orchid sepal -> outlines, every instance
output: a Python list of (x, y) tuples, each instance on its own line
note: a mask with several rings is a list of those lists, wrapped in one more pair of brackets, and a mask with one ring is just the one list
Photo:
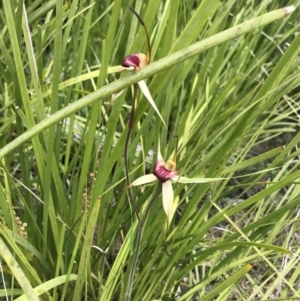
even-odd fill
[(148, 174), (143, 176), (142, 176), (138, 178), (131, 183), (129, 187), (142, 185), (147, 184), (154, 182), (158, 180), (156, 176), (152, 174)]
[(171, 181), (168, 180), (162, 184), (162, 198), (163, 206), (167, 219), (168, 225), (170, 225), (171, 219), (172, 221), (173, 211), (174, 192), (173, 190)]
[(142, 92), (147, 99), (150, 104), (158, 115), (163, 123), (165, 127), (166, 128), (167, 128), (166, 124), (157, 107), (154, 101), (146, 84), (144, 80), (140, 81), (139, 80), (138, 84)]

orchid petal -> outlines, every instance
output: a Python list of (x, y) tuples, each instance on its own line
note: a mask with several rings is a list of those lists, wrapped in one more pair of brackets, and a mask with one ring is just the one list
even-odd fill
[(169, 181), (169, 180), (162, 184), (162, 195), (163, 207), (167, 217), (167, 220), (169, 226), (173, 216), (173, 206), (174, 194), (171, 181)]
[(190, 178), (180, 176), (176, 176), (171, 179), (173, 180), (171, 181), (185, 184), (192, 183), (207, 183), (211, 182), (220, 181), (224, 179), (225, 178), (204, 178), (200, 177)]
[(138, 84), (142, 92), (149, 102), (150, 104), (156, 112), (162, 121), (165, 127), (167, 128), (165, 123), (155, 103), (145, 82), (144, 80), (140, 81), (139, 80)]
[(175, 198), (173, 202), (172, 211), (172, 213), (170, 218), (170, 222), (172, 220), (177, 209), (179, 202), (179, 196), (178, 196), (176, 197)]
[(157, 181), (157, 179), (155, 175), (151, 174), (147, 174), (147, 175), (142, 176), (137, 179), (131, 183), (132, 184), (128, 187), (143, 185), (143, 184), (147, 184), (152, 182)]
[[(114, 66), (108, 67), (108, 74), (115, 73), (119, 73), (125, 71), (123, 70), (127, 70), (121, 65), (118, 65)], [(98, 72), (99, 75), (99, 71), (95, 71), (93, 72)]]

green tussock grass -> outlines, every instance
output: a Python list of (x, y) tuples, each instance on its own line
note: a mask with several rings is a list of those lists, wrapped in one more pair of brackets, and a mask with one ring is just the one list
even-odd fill
[[(83, 1), (41, 0), (16, 1), (3, 0), (0, 6), (0, 278), (0, 300), (100, 301), (117, 300), (147, 301), (188, 300), (299, 300), (299, 219), (299, 141), (300, 61), (299, 8), (293, 13), (282, 8), (299, 4), (296, 0), (286, 1), (148, 0)], [(158, 144), (165, 159), (172, 155), (178, 142), (177, 169), (180, 176), (199, 179), (211, 179), (204, 183), (173, 183), (174, 201), (170, 226), (163, 208), (159, 184), (135, 186), (129, 190), (141, 217), (155, 196), (141, 234), (127, 187), (124, 154), (131, 109), (135, 100), (136, 108), (128, 148), (129, 182), (151, 172), (156, 164)], [(148, 30), (152, 49), (151, 63), (136, 72), (127, 71), (119, 73), (123, 58), (130, 53), (147, 53), (147, 43), (144, 29), (128, 6), (133, 7), (143, 20)], [(157, 109), (150, 105), (140, 88), (134, 101), (134, 85), (142, 80), (146, 82)], [(112, 96), (121, 91), (119, 95), (111, 105)]]

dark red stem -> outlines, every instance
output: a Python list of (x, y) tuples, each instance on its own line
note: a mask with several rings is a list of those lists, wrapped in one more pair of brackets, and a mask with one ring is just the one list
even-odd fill
[(134, 209), (136, 215), (139, 222), (140, 223), (141, 221), (137, 207), (136, 207), (134, 199), (131, 191), (130, 184), (129, 172), (128, 161), (128, 150), (130, 138), (133, 126), (134, 117), (135, 111), (135, 105), (137, 94), (138, 88), (136, 84), (135, 83), (134, 88), (133, 99), (131, 111), (128, 124), (128, 130), (125, 143), (124, 154), (125, 166), (125, 170), (126, 180), (128, 188), (128, 194), (131, 205)]
[(148, 53), (147, 58), (148, 56), (148, 64), (150, 63), (151, 59), (151, 49), (150, 40), (149, 36), (148, 31), (144, 22), (138, 13), (131, 7), (128, 8), (134, 13), (135, 17), (136, 16), (140, 23), (143, 27), (145, 31), (147, 40)]

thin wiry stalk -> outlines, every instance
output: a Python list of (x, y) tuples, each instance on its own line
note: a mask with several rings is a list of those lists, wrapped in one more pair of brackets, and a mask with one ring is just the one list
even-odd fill
[(149, 36), (148, 31), (144, 22), (137, 12), (131, 7), (129, 7), (131, 11), (132, 11), (139, 21), (141, 25), (142, 25), (145, 31), (147, 40), (147, 44), (148, 52), (147, 57), (148, 61), (147, 63), (149, 64), (151, 60), (151, 47), (150, 40)]
[[(134, 200), (130, 187), (129, 169), (128, 166), (128, 148), (131, 134), (133, 126), (134, 117), (135, 109), (135, 104), (137, 96), (138, 86), (137, 84), (134, 85), (133, 100), (132, 107), (129, 120), (128, 126), (128, 130), (125, 143), (124, 155), (126, 180), (128, 188), (128, 194), (130, 202), (134, 210), (139, 222), (140, 225), (141, 221), (138, 210), (134, 202)], [(144, 22), (137, 12), (131, 7), (129, 7), (131, 11), (132, 11), (139, 21), (140, 23), (144, 28), (146, 35), (147, 39), (148, 53), (147, 61), (148, 65), (151, 59), (151, 49), (149, 35), (146, 27)]]
[(149, 210), (154, 203), (161, 191), (161, 185), (158, 185), (156, 190), (146, 209), (144, 214), (138, 225), (137, 239), (136, 244), (133, 261), (131, 266), (126, 292), (126, 296), (125, 301), (131, 301), (131, 296), (134, 278), (134, 276), (137, 264), (141, 246), (142, 236), (143, 232), (143, 228), (147, 218)]
[(137, 95), (138, 87), (135, 83), (134, 87), (133, 98), (132, 107), (129, 119), (128, 126), (128, 130), (125, 143), (124, 152), (125, 168), (125, 172), (126, 180), (128, 188), (128, 194), (131, 205), (134, 209), (136, 215), (138, 219), (139, 225), (141, 221), (138, 210), (135, 204), (133, 196), (131, 191), (130, 184), (129, 172), (128, 161), (128, 148), (131, 134), (133, 126), (134, 115), (135, 111), (135, 103)]
[(143, 229), (143, 226), (140, 222), (138, 225), (138, 229), (136, 245), (134, 256), (130, 271), (127, 288), (126, 291), (126, 296), (125, 301), (129, 301), (131, 300), (131, 296), (135, 272), (141, 245)]

